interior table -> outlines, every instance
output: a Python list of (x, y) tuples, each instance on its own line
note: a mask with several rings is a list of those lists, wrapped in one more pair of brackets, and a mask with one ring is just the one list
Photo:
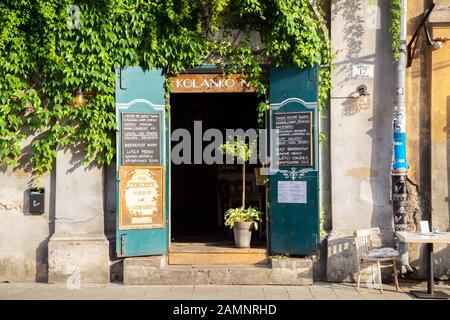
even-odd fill
[(419, 291), (411, 291), (412, 294), (417, 297), (423, 299), (448, 299), (449, 295), (441, 291), (435, 291), (434, 288), (433, 255), (433, 244), (437, 243), (444, 244), (450, 244), (450, 232), (430, 232), (424, 233), (420, 232), (398, 231), (396, 233), (400, 241), (408, 243), (422, 243), (426, 244), (427, 248), (427, 265), (428, 269), (427, 282), (427, 292)]

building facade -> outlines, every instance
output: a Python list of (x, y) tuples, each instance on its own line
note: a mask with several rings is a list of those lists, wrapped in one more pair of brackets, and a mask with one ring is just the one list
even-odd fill
[[(123, 149), (123, 112), (160, 114), (158, 129), (160, 142), (157, 152), (156, 166), (164, 166), (166, 182), (158, 186), (165, 188), (163, 227), (145, 230), (120, 228), (121, 167), (125, 159), (119, 151), (112, 164), (101, 168), (83, 165), (84, 154), (78, 150), (58, 150), (54, 171), (41, 177), (40, 186), (45, 189), (43, 214), (30, 214), (30, 205), (34, 199), (30, 190), (31, 177), (25, 165), (15, 170), (2, 168), (0, 176), (0, 281), (21, 282), (64, 282), (69, 280), (87, 282), (105, 282), (122, 279), (141, 263), (161, 266), (161, 260), (140, 262), (132, 256), (148, 256), (167, 257), (172, 243), (187, 239), (192, 242), (212, 241), (222, 226), (221, 203), (234, 204), (233, 199), (214, 199), (223, 185), (212, 181), (202, 187), (199, 173), (206, 182), (210, 171), (196, 171), (195, 166), (170, 167), (170, 153), (173, 142), (163, 125), (173, 129), (198, 121), (215, 128), (239, 122), (232, 111), (220, 112), (244, 105), (257, 106), (258, 100), (239, 85), (227, 95), (226, 86), (215, 93), (205, 93), (204, 80), (217, 82), (217, 71), (207, 69), (190, 71), (198, 78), (175, 77), (183, 88), (171, 95), (172, 117), (169, 121), (164, 115), (164, 92), (162, 79), (151, 78), (151, 93), (139, 91), (149, 73), (128, 74), (125, 68), (117, 72), (116, 96), (119, 122), (118, 151)], [(336, 54), (332, 76), (333, 86), (328, 114), (324, 116), (316, 113), (317, 80), (311, 71), (268, 71), (272, 110), (283, 112), (307, 112), (312, 105), (313, 114), (310, 122), (317, 131), (312, 130), (311, 169), (303, 181), (318, 185), (304, 196), (310, 209), (280, 206), (279, 178), (269, 177), (269, 187), (256, 187), (250, 191), (259, 207), (270, 207), (272, 211), (258, 237), (266, 254), (277, 255), (285, 253), (303, 257), (301, 269), (312, 279), (312, 268), (315, 279), (336, 282), (355, 280), (356, 258), (352, 234), (357, 228), (380, 227), (384, 245), (393, 245), (393, 214), (391, 194), (392, 132), (392, 115), (395, 93), (395, 65), (392, 55), (390, 1), (376, 0), (332, 0), (330, 7), (329, 23), (333, 48)], [(411, 228), (417, 227), (420, 220), (428, 220), (441, 231), (449, 231), (447, 122), (450, 103), (450, 46), (446, 42), (450, 37), (450, 0), (438, 1), (426, 24), (435, 42), (442, 42), (442, 47), (438, 49), (428, 43), (422, 30), (407, 75), (407, 132), (409, 172), (407, 213)], [(408, 1), (408, 40), (419, 27), (424, 13), (434, 1)], [(435, 248), (435, 274), (444, 281), (450, 274), (450, 248), (443, 245)], [(423, 247), (409, 244), (409, 259), (416, 272), (413, 277), (423, 278), (426, 270)], [(220, 173), (240, 179), (239, 168), (217, 168), (214, 174), (218, 177)], [(199, 212), (204, 228), (199, 231), (194, 219), (185, 219), (183, 211)], [(368, 104), (359, 104), (358, 88), (365, 84), (370, 99)], [(150, 101), (151, 105), (135, 105), (135, 109), (126, 109), (139, 99)], [(270, 113), (266, 118), (266, 129), (272, 127), (276, 115)], [(255, 124), (244, 121), (247, 116), (243, 115), (238, 127), (253, 128)], [(202, 105), (218, 106), (211, 115)], [(285, 105), (290, 98), (302, 101), (297, 105)], [(135, 253), (140, 244), (146, 244), (146, 251)], [(217, 112), (224, 121), (217, 123), (207, 119), (217, 118)], [(318, 144), (318, 131), (327, 137)], [(204, 194), (203, 198), (189, 201), (196, 194)], [(283, 213), (292, 219), (285, 224)], [(296, 172), (296, 166), (290, 166), (287, 171)], [(320, 232), (319, 214), (324, 221)], [(284, 226), (278, 231), (272, 224), (276, 224)], [(314, 250), (304, 249), (314, 242)], [(248, 119), (256, 119), (249, 110)], [(278, 280), (267, 277), (266, 283)], [(312, 219), (304, 231), (307, 219)], [(184, 178), (175, 181), (177, 175)], [(293, 180), (288, 176), (283, 181)]]
[[(333, 1), (331, 23), (332, 42), (337, 53), (333, 78), (334, 88), (331, 95), (330, 121), (331, 177), (331, 230), (328, 240), (328, 250), (327, 279), (331, 281), (352, 280), (354, 267), (354, 248), (350, 243), (353, 230), (367, 226), (379, 226), (387, 244), (393, 245), (392, 227), (393, 223), (391, 192), (390, 164), (392, 160), (392, 116), (395, 93), (395, 64), (393, 64), (388, 2), (380, 1)], [(441, 182), (448, 178), (442, 160), (448, 156), (443, 144), (446, 127), (443, 123), (448, 105), (448, 76), (444, 70), (449, 70), (443, 61), (448, 61), (449, 46), (436, 50), (426, 41), (425, 32), (420, 28), (420, 35), (411, 64), (407, 69), (407, 149), (410, 168), (408, 175), (408, 203), (406, 208), (411, 228), (416, 228), (420, 220), (429, 220), (440, 230), (449, 230), (448, 208), (445, 204), (447, 186)], [(434, 1), (436, 5), (428, 20), (427, 25), (433, 39), (448, 37), (448, 1)], [(407, 38), (409, 42), (418, 28), (427, 9), (431, 8), (433, 1), (424, 2), (408, 1), (408, 21)], [(372, 107), (364, 110), (355, 109), (348, 97), (360, 83), (367, 85), (372, 99)], [(425, 269), (422, 246), (409, 245), (409, 259), (412, 266), (417, 268), (417, 276), (424, 276)], [(436, 254), (436, 266), (442, 279), (448, 278), (448, 247), (442, 246)], [(374, 76), (364, 80), (352, 78), (352, 68), (360, 63), (372, 65)]]

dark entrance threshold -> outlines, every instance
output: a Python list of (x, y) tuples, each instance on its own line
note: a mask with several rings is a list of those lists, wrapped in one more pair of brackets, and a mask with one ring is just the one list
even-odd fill
[[(199, 164), (194, 164), (194, 121), (202, 121), (202, 135), (208, 128), (215, 128), (220, 130), (225, 138), (225, 129), (236, 129), (240, 128), (244, 130), (251, 128), (257, 129), (257, 106), (260, 101), (255, 94), (226, 94), (212, 93), (208, 94), (171, 94), (171, 131), (181, 128), (188, 130), (191, 134), (192, 143), (191, 158), (191, 164), (171, 165), (171, 241), (177, 243), (181, 242), (196, 243), (221, 243), (225, 245), (233, 243), (232, 231), (223, 225), (223, 214), (230, 207), (237, 207), (241, 205), (242, 187), (241, 173), (242, 169), (241, 165)], [(265, 186), (257, 186), (254, 171), (255, 166), (248, 165), (246, 170), (247, 178), (247, 194), (249, 201), (247, 205), (251, 204), (260, 208), (261, 211), (265, 212)], [(265, 222), (261, 231), (254, 232), (252, 242), (259, 247), (266, 243)], [(203, 142), (203, 149), (211, 142)], [(179, 143), (172, 141), (172, 148)]]

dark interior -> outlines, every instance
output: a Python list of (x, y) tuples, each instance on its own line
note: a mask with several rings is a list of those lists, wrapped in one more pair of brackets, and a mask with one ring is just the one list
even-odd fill
[[(239, 207), (242, 203), (242, 166), (237, 164), (233, 165), (220, 164), (206, 165), (202, 160), (202, 164), (184, 164), (176, 165), (171, 163), (171, 237), (173, 242), (217, 242), (233, 240), (232, 231), (223, 225), (223, 214), (230, 207)], [(201, 94), (172, 94), (170, 98), (171, 104), (171, 128), (172, 132), (178, 128), (183, 128), (191, 132), (192, 146), (191, 153), (192, 163), (194, 158), (194, 121), (202, 121), (202, 130), (203, 134), (208, 128), (215, 128), (221, 130), (224, 138), (226, 129), (242, 129), (257, 128), (257, 106), (260, 101), (256, 95), (248, 93), (238, 94), (221, 94), (217, 93)], [(246, 204), (259, 207), (261, 211), (265, 213), (265, 186), (257, 186), (254, 170), (258, 165), (246, 165), (246, 191), (247, 199)], [(261, 229), (253, 233), (252, 242), (265, 242), (265, 223), (261, 223)], [(203, 148), (207, 145), (211, 142), (203, 142)], [(178, 143), (172, 141), (172, 147)]]

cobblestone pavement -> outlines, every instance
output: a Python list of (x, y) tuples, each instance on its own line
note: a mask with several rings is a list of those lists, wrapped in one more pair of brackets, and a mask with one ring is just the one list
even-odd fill
[[(112, 299), (129, 299), (138, 300), (142, 299), (157, 300), (211, 300), (215, 299), (232, 300), (349, 300), (407, 300), (416, 299), (408, 292), (412, 289), (426, 290), (426, 283), (408, 282), (400, 285), (401, 291), (397, 293), (392, 285), (383, 285), (384, 292), (382, 295), (379, 290), (362, 287), (359, 293), (356, 289), (355, 284), (342, 284), (316, 283), (311, 286), (229, 286), (207, 285), (185, 285), (181, 286), (169, 285), (165, 286), (135, 285), (123, 285), (119, 283), (113, 283), (101, 285), (85, 285), (78, 289), (69, 289), (64, 285), (57, 285), (37, 283), (0, 283), (0, 299), (5, 300), (32, 299), (30, 300), (41, 299), (49, 300), (58, 299), (86, 299), (90, 300), (97, 299), (101, 300)], [(436, 290), (441, 290), (450, 294), (450, 286), (446, 285), (436, 286)]]

